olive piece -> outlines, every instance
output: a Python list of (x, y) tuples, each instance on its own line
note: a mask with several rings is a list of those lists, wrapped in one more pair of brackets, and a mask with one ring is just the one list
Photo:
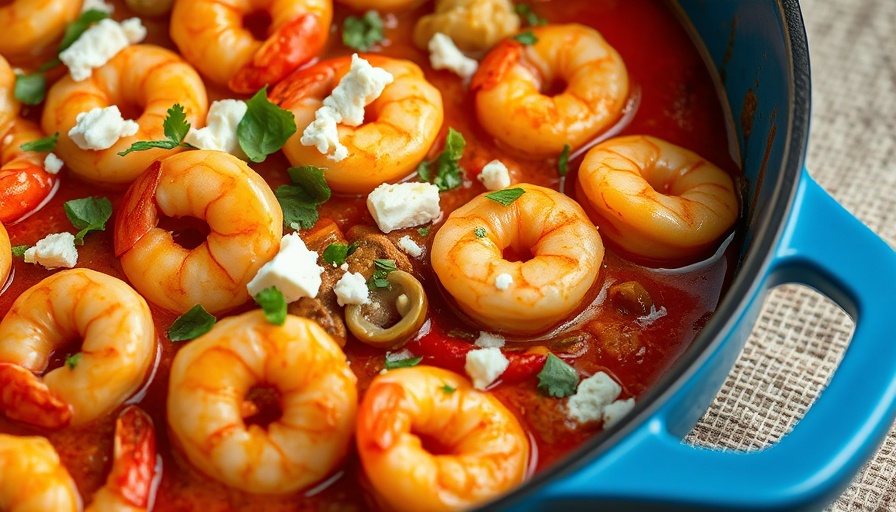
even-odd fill
[(139, 15), (152, 16), (160, 16), (166, 14), (171, 10), (174, 0), (125, 0), (125, 2), (130, 9)]
[[(356, 338), (369, 345), (383, 349), (393, 349), (402, 345), (417, 333), (426, 319), (428, 303), (426, 294), (421, 284), (412, 274), (396, 269), (387, 275), (387, 280), (392, 286), (392, 290), (382, 289), (374, 290), (371, 294), (371, 303), (364, 305), (348, 305), (345, 310), (347, 327)], [(397, 312), (397, 321), (390, 321), (396, 317)]]

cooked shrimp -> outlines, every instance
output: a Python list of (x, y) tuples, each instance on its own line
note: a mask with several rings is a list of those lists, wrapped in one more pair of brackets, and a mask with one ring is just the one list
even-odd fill
[[(621, 56), (592, 28), (576, 24), (530, 27), (538, 42), (525, 46), (513, 39), (504, 40), (488, 54), (472, 81), (478, 120), (485, 129), (502, 144), (534, 156), (559, 155), (567, 143), (575, 150), (595, 137), (620, 118), (628, 98), (629, 84), (627, 71)], [(566, 83), (563, 92), (552, 96), (545, 93), (554, 83)]]
[[(528, 184), (520, 184), (523, 194), (508, 207), (489, 199), (483, 194), (453, 212), (436, 234), (431, 251), (431, 264), (445, 290), (453, 297), (461, 310), (484, 326), (509, 333), (528, 334), (544, 331), (574, 312), (596, 280), (604, 254), (601, 237), (580, 206), (563, 194), (553, 190)], [(509, 253), (521, 256), (510, 261), (503, 256)]]
[(654, 137), (636, 135), (609, 139), (592, 148), (586, 155), (579, 169), (577, 185), (583, 205), (607, 238), (632, 254), (651, 260), (675, 260), (695, 257), (713, 248), (721, 237), (732, 227), (738, 215), (738, 201), (731, 176), (693, 152)]
[[(395, 369), (375, 378), (366, 392), (358, 412), (357, 445), (364, 472), (380, 499), (391, 509), (398, 511), (449, 511), (467, 509), (484, 502), (522, 483), (526, 476), (530, 449), (528, 439), (516, 417), (492, 394), (476, 390), (466, 378), (447, 370), (428, 366)], [(421, 438), (432, 439), (439, 448), (439, 453), (431, 453)]]
[[(0, 324), (0, 409), (9, 418), (48, 428), (59, 428), (68, 424), (81, 425), (111, 411), (134, 393), (142, 383), (156, 352), (154, 323), (146, 302), (122, 280), (91, 270), (79, 268), (53, 274), (27, 290), (17, 298)], [(80, 355), (64, 366), (54, 369), (39, 377), (46, 369), (52, 353), (76, 339), (83, 339)]]
[[(115, 222), (114, 248), (124, 271), (137, 290), (152, 302), (173, 311), (183, 313), (199, 303), (211, 314), (227, 310), (250, 300), (246, 286), (262, 265), (278, 253), (282, 232), (282, 210), (267, 182), (241, 160), (227, 153), (209, 150), (192, 150), (170, 156), (154, 164), (132, 184), (122, 200)], [(194, 217), (206, 222), (210, 231), (203, 243), (190, 250), (176, 243), (170, 231), (157, 227), (161, 215), (172, 217)]]
[[(326, 44), (332, 18), (332, 0), (176, 0), (170, 19), (170, 35), (185, 59), (217, 85), (227, 86), (236, 93), (254, 93), (266, 85), (274, 85), (294, 70), (317, 56)], [(258, 11), (267, 11), (271, 19), (266, 40), (258, 41), (249, 29), (244, 27), (243, 19)]]
[(61, 38), (67, 25), (78, 17), (82, 4), (82, 0), (13, 0), (4, 3), (0, 10), (0, 31), (4, 35), (0, 40), (0, 54), (19, 66), (33, 65), (35, 61), (41, 60), (57, 48), (53, 45)]
[(433, 36), (437, 33), (442, 33), (450, 37), (457, 47), (466, 52), (483, 52), (489, 50), (502, 39), (516, 33), (520, 25), (519, 17), (514, 10), (514, 4), (509, 0), (436, 0), (434, 13), (421, 17), (416, 23), (413, 36), (415, 44), (421, 49), (426, 49)]
[(402, 10), (409, 10), (423, 3), (426, 0), (336, 0), (336, 2), (360, 11), (375, 10), (388, 12)]
[(16, 75), (5, 58), (0, 54), (0, 132), (6, 131), (7, 124), (15, 118), (20, 113), (20, 103), (15, 97), (15, 91)]
[(55, 449), (45, 437), (23, 437), (4, 434), (0, 435), (0, 510), (11, 512), (73, 512), (81, 510), (81, 498), (76, 486), (68, 471), (62, 464)]
[(368, 193), (382, 183), (400, 180), (413, 172), (426, 155), (439, 134), (444, 117), (441, 93), (427, 81), (421, 69), (413, 62), (376, 55), (363, 55), (372, 66), (384, 69), (393, 75), (393, 82), (385, 86), (380, 96), (365, 108), (365, 123), (359, 126), (337, 125), (339, 142), (348, 149), (348, 156), (338, 162), (321, 153), (316, 147), (302, 145), (301, 140), (303, 132), (315, 118), (315, 113), (349, 70), (352, 62), (351, 57), (342, 57), (328, 60), (290, 75), (270, 92), (271, 100), (293, 113), (298, 131), (284, 144), (283, 151), (293, 165), (313, 165), (324, 168), (328, 184), (334, 191), (352, 194)]
[[(206, 334), (192, 341), (178, 352), (172, 363), (167, 408), (169, 426), (174, 440), (191, 462), (206, 474), (230, 486), (254, 493), (284, 493), (304, 488), (324, 478), (340, 464), (347, 453), (354, 427), (357, 405), (356, 380), (341, 349), (317, 323), (307, 319), (289, 315), (283, 325), (274, 325), (266, 320), (262, 311), (256, 310), (221, 320)], [(260, 389), (275, 390), (282, 415), (265, 427), (251, 423), (250, 417), (263, 412), (250, 397)]]
[[(182, 149), (165, 150), (160, 148), (130, 153), (123, 157), (118, 155), (137, 141), (165, 140), (164, 121), (173, 105), (178, 104), (184, 108), (187, 122), (196, 127), (200, 127), (208, 111), (208, 100), (204, 84), (196, 71), (173, 52), (153, 45), (139, 44), (125, 48), (100, 68), (95, 69), (91, 77), (76, 83), (68, 74), (57, 82), (48, 91), (41, 122), (45, 133), (59, 132), (58, 144), (55, 150), (74, 174), (87, 181), (107, 186), (124, 186), (131, 182), (154, 161)], [(81, 149), (68, 134), (77, 123), (77, 114), (116, 105), (123, 113), (138, 111), (139, 130), (133, 135), (119, 138), (110, 148), (101, 150)]]
[(38, 125), (28, 120), (17, 117), (8, 124), (9, 128), (0, 143), (0, 206), (0, 222), (14, 222), (39, 207), (53, 191), (57, 182), (57, 177), (46, 170), (45, 166), (46, 152), (24, 151), (20, 145), (43, 138), (45, 135)]
[(5, 228), (2, 222), (0, 222), (0, 290), (2, 290), (10, 273), (12, 262), (11, 244), (8, 233)]

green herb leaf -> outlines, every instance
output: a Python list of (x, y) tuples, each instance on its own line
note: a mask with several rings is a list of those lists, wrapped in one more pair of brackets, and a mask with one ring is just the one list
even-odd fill
[(31, 247), (27, 245), (17, 245), (11, 247), (12, 256), (19, 258), (24, 257), (25, 252)]
[(548, 354), (547, 359), (542, 370), (538, 374), (539, 383), (537, 387), (539, 391), (548, 396), (557, 398), (561, 398), (573, 395), (575, 392), (579, 381), (579, 377), (575, 369), (558, 357), (553, 354)]
[(131, 152), (138, 151), (142, 151), (157, 148), (169, 150), (179, 146), (192, 147), (182, 142), (190, 128), (190, 123), (187, 122), (183, 106), (179, 104), (174, 104), (171, 108), (167, 110), (167, 115), (163, 123), (164, 132), (167, 139), (159, 141), (139, 141), (132, 144), (130, 148), (118, 153), (119, 156), (124, 156)]
[(111, 216), (112, 210), (111, 202), (105, 197), (88, 197), (86, 198), (76, 199), (65, 202), (63, 206), (67, 217), (74, 226), (80, 230), (75, 236), (75, 243), (82, 244), (85, 235), (91, 231), (103, 231), (107, 222)]
[(82, 353), (81, 352), (71, 355), (67, 355), (65, 358), (65, 365), (69, 367), (70, 370), (74, 370), (80, 361), (82, 357)]
[(487, 236), (487, 232), (486, 231), (483, 227), (479, 226), (474, 229), (474, 233), (477, 238), (483, 238)]
[(20, 147), (23, 151), (40, 152), (47, 152), (52, 151), (55, 149), (58, 139), (59, 133), (57, 132), (52, 135), (46, 137), (22, 144)]
[(535, 35), (530, 29), (513, 36), (513, 39), (524, 45), (531, 45), (537, 43), (538, 39)]
[(384, 364), (384, 368), (388, 370), (411, 367), (415, 366), (421, 362), (423, 358), (419, 357), (407, 358), (403, 359), (391, 360), (387, 357)]
[(427, 237), (429, 233), (432, 226), (426, 226), (417, 229), (418, 234), (422, 237)]
[(326, 181), (324, 173), (325, 169), (309, 165), (303, 166), (291, 167), (286, 170), (292, 182), (303, 189), (308, 195), (310, 199), (318, 204), (322, 204), (329, 200), (331, 196), (331, 190)]
[(349, 16), (344, 20), (342, 39), (344, 45), (360, 51), (367, 51), (376, 44), (381, 42), (385, 39), (383, 29), (383, 24), (378, 12), (371, 10), (365, 13), (362, 17)]
[(237, 138), (240, 146), (252, 162), (263, 162), (267, 156), (279, 150), (285, 143), (288, 138), (298, 130), (292, 113), (279, 107), (268, 100), (266, 85), (247, 101), (247, 110), (237, 127)]
[(14, 96), (20, 102), (26, 105), (38, 105), (44, 101), (46, 90), (46, 77), (41, 73), (36, 73), (25, 75), (15, 74)]
[(67, 26), (59, 47), (59, 52), (63, 51), (69, 47), (93, 24), (104, 19), (110, 17), (106, 12), (95, 9), (91, 9), (82, 13), (79, 18)]
[(418, 166), (417, 173), (421, 180), (435, 184), (443, 192), (460, 186), (463, 182), (463, 170), (459, 165), (466, 143), (463, 134), (449, 127), (444, 149), (435, 160), (436, 174), (432, 177), (432, 163), (424, 161)]
[(324, 261), (333, 265), (338, 266), (343, 264), (348, 256), (352, 254), (358, 247), (356, 243), (347, 244), (337, 243), (330, 243), (324, 250), (322, 254)]
[(389, 282), (387, 277), (390, 272), (397, 270), (397, 267), (393, 259), (374, 259), (374, 271), (367, 283), (368, 289), (372, 291), (379, 288), (382, 288), (391, 290), (391, 283)]
[(508, 206), (525, 193), (524, 189), (516, 187), (497, 191), (485, 195), (485, 197), (501, 204), (504, 206)]
[(564, 177), (568, 172), (568, 163), (571, 147), (569, 144), (564, 144), (563, 149), (558, 159), (558, 172), (559, 176)]
[(186, 341), (194, 339), (210, 331), (216, 322), (216, 318), (205, 310), (201, 305), (197, 304), (173, 322), (167, 333), (170, 341)]
[(287, 303), (282, 293), (276, 287), (269, 287), (256, 294), (254, 298), (255, 302), (262, 308), (265, 318), (269, 323), (277, 325), (283, 325), (287, 317)]
[(447, 384), (445, 384), (440, 388), (444, 393), (449, 394), (454, 393), (457, 389)]
[(519, 3), (515, 5), (515, 10), (516, 12), (524, 22), (526, 26), (538, 26), (547, 24), (547, 21), (533, 13), (530, 6), (526, 4)]
[(275, 190), (275, 194), (281, 206), (285, 226), (292, 229), (311, 229), (319, 218), (317, 208), (331, 197), (331, 192), (324, 176), (324, 169), (308, 165), (309, 166), (294, 167), (287, 169), (293, 185), (282, 185)]

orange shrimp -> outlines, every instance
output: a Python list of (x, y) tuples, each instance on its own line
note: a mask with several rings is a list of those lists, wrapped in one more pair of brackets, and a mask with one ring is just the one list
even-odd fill
[(82, 0), (13, 0), (9, 2), (4, 2), (0, 8), (0, 30), (4, 34), (0, 41), (0, 54), (18, 65), (29, 65), (46, 57), (48, 52), (55, 50), (54, 43), (61, 38), (67, 25), (77, 18), (82, 6)]
[(45, 134), (36, 123), (17, 117), (9, 124), (9, 130), (0, 143), (0, 199), (0, 222), (14, 222), (41, 206), (55, 189), (57, 182), (57, 176), (47, 171), (45, 165), (46, 152), (25, 151), (21, 148), (22, 144), (43, 138)]
[(10, 273), (12, 262), (11, 246), (9, 236), (2, 222), (0, 222), (0, 289), (1, 291)]

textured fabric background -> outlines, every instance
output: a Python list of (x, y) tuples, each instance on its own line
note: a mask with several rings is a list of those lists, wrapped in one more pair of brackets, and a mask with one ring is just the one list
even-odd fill
[[(808, 163), (809, 171), (841, 204), (888, 241), (896, 241), (896, 0), (802, 0), (801, 5), (810, 47), (812, 79), (812, 116)], [(853, 325), (851, 319), (826, 298), (804, 288), (790, 285), (776, 289), (768, 298), (752, 334), (733, 371), (705, 416), (686, 439), (693, 444), (740, 450), (754, 450), (772, 445), (798, 421), (823, 389), (849, 343)], [(836, 511), (896, 511), (896, 432), (894, 428), (876, 455), (829, 510)]]

